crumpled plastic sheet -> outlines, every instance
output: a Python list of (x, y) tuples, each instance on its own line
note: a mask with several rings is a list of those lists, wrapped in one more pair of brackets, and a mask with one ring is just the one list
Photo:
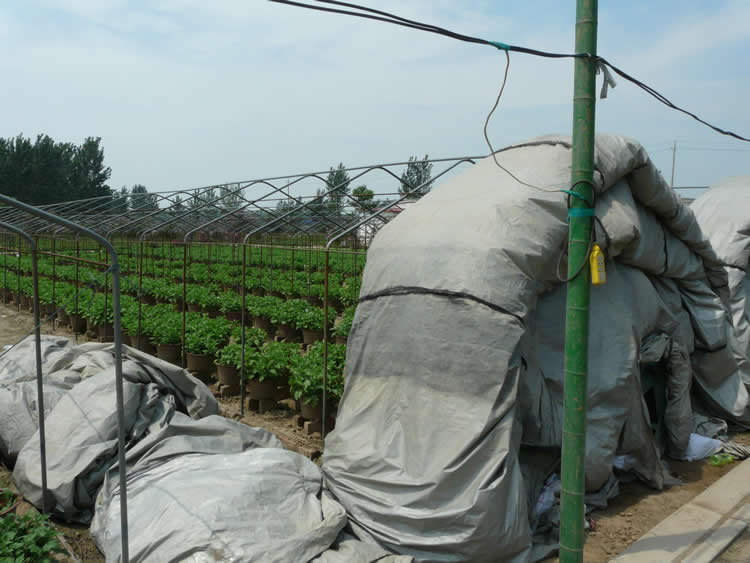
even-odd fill
[[(344, 393), (338, 411), (337, 425), (327, 440), (322, 464), (327, 487), (348, 512), (350, 529), (359, 539), (424, 560), (526, 561), (534, 557), (529, 530), (529, 499), (542, 489), (528, 490), (519, 466), (519, 447), (559, 448), (561, 443), (565, 290), (555, 272), (566, 271), (564, 248), (568, 231), (566, 194), (534, 191), (516, 182), (487, 158), (440, 186), (381, 229), (369, 250), (357, 313), (349, 336)], [(653, 434), (639, 379), (642, 345), (653, 334), (664, 334), (669, 341), (671, 372), (665, 424), (675, 453), (687, 447), (692, 424), (691, 383), (718, 413), (739, 419), (748, 416), (748, 396), (727, 345), (733, 335), (726, 329), (727, 273), (689, 209), (668, 186), (639, 144), (623, 137), (597, 135), (594, 173), (598, 242), (607, 252), (607, 285), (592, 288), (586, 454), (586, 491), (597, 492), (611, 482), (615, 456), (628, 456), (638, 477), (658, 489), (670, 481), (662, 459), (663, 446)], [(570, 186), (570, 140), (548, 136), (498, 152), (499, 162), (533, 185), (562, 189)], [(695, 366), (694, 350), (715, 355), (715, 366)]]
[[(92, 370), (96, 373), (83, 379), (60, 397), (46, 417), (47, 483), (53, 512), (65, 520), (86, 523), (90, 521), (95, 498), (106, 472), (117, 458), (117, 420), (113, 344), (87, 344), (79, 347), (66, 364), (55, 363), (56, 370), (47, 377), (64, 376)], [(132, 445), (166, 425), (177, 410), (189, 412), (197, 418), (218, 413), (218, 405), (207, 387), (182, 369), (127, 347), (123, 354), (123, 387), (127, 444)], [(42, 506), (42, 483), (39, 435), (36, 431), (19, 452), (13, 474), (14, 482), (27, 499), (38, 507)]]

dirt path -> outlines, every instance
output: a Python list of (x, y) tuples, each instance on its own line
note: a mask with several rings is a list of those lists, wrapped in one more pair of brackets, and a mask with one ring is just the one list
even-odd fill
[[(592, 512), (592, 517), (596, 525), (595, 530), (588, 533), (585, 546), (585, 561), (592, 563), (605, 562), (621, 552), (642, 535), (733, 468), (733, 464), (717, 468), (705, 462), (673, 462), (669, 465), (685, 484), (660, 491), (656, 491), (637, 481), (621, 484), (621, 494), (612, 500), (608, 509)], [(290, 406), (280, 402), (280, 408), (264, 414), (255, 413), (246, 409), (244, 416), (240, 417), (240, 402), (238, 397), (218, 398), (223, 415), (243, 422), (249, 425), (262, 427), (274, 433), (287, 447), (319, 462), (323, 444), (319, 434), (308, 436), (294, 423), (294, 413)], [(27, 312), (18, 313), (15, 308), (0, 305), (0, 351), (4, 345), (14, 343), (34, 327), (31, 316)], [(76, 554), (82, 561), (98, 562), (103, 560), (85, 527), (70, 527), (56, 523)], [(733, 546), (724, 555), (723, 561), (747, 561), (747, 555), (742, 559), (733, 559), (736, 549), (750, 548), (750, 532), (747, 532), (738, 547)], [(750, 445), (750, 433), (746, 432), (730, 436), (733, 440)], [(72, 332), (68, 329), (58, 327), (54, 334), (72, 337)], [(41, 331), (46, 334), (53, 333), (50, 326), (45, 325)], [(0, 472), (0, 480), (9, 478), (3, 468)], [(85, 337), (79, 336), (79, 341), (87, 341)], [(737, 551), (737, 556), (747, 552)]]

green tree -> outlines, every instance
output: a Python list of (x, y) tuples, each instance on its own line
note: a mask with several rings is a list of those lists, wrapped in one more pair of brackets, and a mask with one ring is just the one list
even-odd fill
[(119, 190), (114, 190), (112, 193), (112, 201), (111, 210), (115, 213), (126, 213), (130, 208), (130, 196), (129, 198), (130, 190), (126, 186), (122, 186)]
[(420, 160), (415, 156), (409, 158), (407, 168), (401, 176), (401, 184), (399, 188), (399, 192), (402, 196), (409, 193), (410, 197), (420, 198), (430, 191), (432, 184), (431, 177), (432, 167), (432, 163), (428, 162), (428, 155), (425, 155), (424, 159)]
[(219, 192), (219, 199), (221, 206), (229, 211), (237, 209), (245, 202), (242, 190), (239, 185), (233, 186), (221, 186)]
[(132, 186), (130, 193), (130, 204), (132, 209), (141, 212), (149, 213), (159, 209), (158, 200), (158, 196), (154, 194), (149, 194), (147, 188), (141, 184), (136, 184)]
[(365, 185), (360, 185), (353, 189), (351, 193), (352, 197), (356, 200), (361, 210), (369, 212), (375, 209), (380, 204), (374, 198), (374, 192)]
[(330, 210), (340, 215), (346, 203), (346, 196), (349, 192), (349, 185), (351, 180), (342, 162), (335, 168), (331, 167), (327, 179), (328, 202)]
[(34, 142), (20, 134), (16, 138), (0, 139), (0, 192), (28, 203), (40, 205), (87, 198), (102, 197), (110, 197), (112, 192), (107, 184), (112, 170), (104, 165), (104, 154), (100, 144), (100, 139), (89, 137), (79, 146), (64, 142), (56, 142), (47, 135), (38, 135)]
[(73, 170), (76, 195), (78, 199), (101, 197), (111, 195), (111, 189), (106, 183), (111, 175), (111, 168), (104, 166), (104, 155), (103, 150), (100, 146), (100, 138), (87, 137), (81, 146), (76, 149), (73, 161)]

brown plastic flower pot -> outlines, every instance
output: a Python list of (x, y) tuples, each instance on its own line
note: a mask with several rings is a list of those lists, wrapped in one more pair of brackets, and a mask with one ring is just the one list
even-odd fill
[(231, 386), (239, 385), (240, 380), (237, 367), (233, 365), (223, 365), (217, 364), (217, 378), (220, 384)]
[(65, 326), (69, 325), (70, 321), (70, 317), (64, 309), (60, 309), (58, 312), (58, 321), (59, 325)]
[(188, 312), (194, 313), (198, 313), (202, 311), (200, 305), (193, 303), (188, 303), (187, 308), (188, 308)]
[(279, 324), (277, 329), (277, 333), (278, 337), (288, 342), (297, 342), (300, 340), (298, 331), (293, 327), (283, 324)]
[(122, 344), (125, 346), (132, 346), (132, 343), (130, 334), (126, 332), (122, 332), (121, 339), (122, 337)]
[(97, 325), (97, 333), (99, 342), (114, 342), (114, 335), (113, 324), (109, 323)]
[(301, 416), (305, 419), (311, 421), (316, 421), (322, 419), (322, 406), (320, 403), (314, 406), (306, 402), (302, 401), (301, 404)]
[(82, 334), (86, 332), (86, 327), (87, 323), (85, 319), (82, 318), (80, 314), (70, 314), (70, 322), (72, 330), (76, 333)]
[(346, 345), (347, 343), (348, 338), (343, 336), (336, 336), (335, 339), (334, 338), (336, 344), (340, 344)]
[(323, 330), (318, 330), (302, 329), (303, 337), (303, 341), (304, 345), (311, 345), (319, 341), (323, 340)]
[(221, 314), (219, 310), (217, 309), (206, 309), (205, 312), (207, 312), (210, 319), (211, 318), (216, 318), (220, 316)]
[(213, 370), (213, 357), (208, 355), (187, 353), (186, 356), (187, 364), (187, 368), (189, 371), (193, 371), (203, 375), (208, 374)]
[(155, 357), (157, 353), (157, 349), (155, 345), (149, 341), (145, 335), (141, 335), (139, 343), (138, 338), (134, 336), (131, 336), (131, 342), (136, 342), (137, 346), (136, 347), (143, 352), (151, 355)]
[(181, 344), (157, 344), (157, 357), (163, 360), (176, 365), (181, 365)]
[(224, 313), (226, 319), (233, 322), (241, 322), (241, 311), (231, 311)]
[(277, 385), (273, 380), (265, 380), (261, 382), (254, 379), (248, 380), (248, 393), (251, 398), (257, 400), (266, 400), (273, 399), (275, 394)]
[(260, 329), (264, 330), (269, 336), (273, 335), (272, 325), (269, 319), (265, 317), (260, 317), (256, 316), (253, 321), (253, 326)]

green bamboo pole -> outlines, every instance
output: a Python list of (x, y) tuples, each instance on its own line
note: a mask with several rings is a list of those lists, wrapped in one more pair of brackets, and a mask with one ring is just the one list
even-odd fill
[[(590, 274), (587, 261), (593, 218), (574, 211), (569, 219), (569, 242), (568, 275), (567, 293), (565, 347), (564, 408), (562, 443), (562, 481), (561, 506), (560, 563), (583, 562), (584, 529), (585, 457), (588, 340), (590, 289)], [(574, 64), (574, 95), (572, 161), (572, 189), (584, 198), (573, 197), (570, 204), (571, 208), (586, 208), (593, 199), (592, 186), (594, 163), (596, 65), (590, 58), (576, 58)], [(595, 55), (597, 40), (597, 0), (577, 0), (575, 39), (575, 52)]]

